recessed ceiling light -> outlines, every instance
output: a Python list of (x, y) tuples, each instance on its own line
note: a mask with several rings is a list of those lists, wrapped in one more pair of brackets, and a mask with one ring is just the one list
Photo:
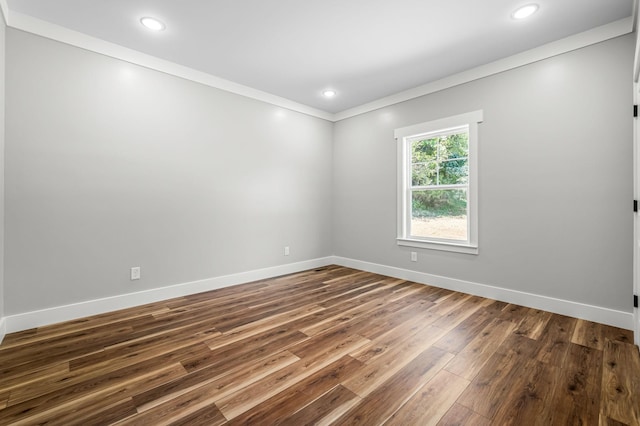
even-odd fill
[(536, 4), (531, 4), (523, 6), (522, 6), (512, 13), (512, 18), (518, 20), (524, 19), (532, 15), (538, 10), (539, 6)]
[(323, 92), (323, 96), (327, 98), (331, 98), (337, 95), (336, 91), (332, 90), (326, 90), (324, 91)]
[(160, 21), (154, 18), (150, 17), (144, 17), (140, 19), (141, 24), (147, 28), (154, 31), (161, 31), (165, 29), (165, 24)]

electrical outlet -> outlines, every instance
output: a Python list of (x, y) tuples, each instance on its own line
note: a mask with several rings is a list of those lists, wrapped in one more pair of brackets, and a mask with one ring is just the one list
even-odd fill
[(413, 262), (417, 262), (417, 252), (411, 252), (411, 261)]
[(284, 249), (284, 256), (289, 256), (290, 254), (290, 250), (289, 246), (285, 246)]
[(130, 270), (130, 279), (133, 280), (140, 280), (141, 278), (141, 268), (139, 267), (132, 267)]

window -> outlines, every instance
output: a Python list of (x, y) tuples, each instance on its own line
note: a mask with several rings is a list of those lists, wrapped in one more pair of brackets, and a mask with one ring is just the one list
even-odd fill
[(394, 130), (398, 146), (398, 236), (397, 240), (399, 245), (477, 254), (478, 250), (477, 179), (477, 158), (478, 124), (484, 119), (482, 110), (402, 128)]

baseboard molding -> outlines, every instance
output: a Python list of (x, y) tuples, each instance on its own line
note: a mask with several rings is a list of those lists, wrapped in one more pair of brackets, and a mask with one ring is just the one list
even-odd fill
[(0, 344), (6, 334), (33, 328), (146, 304), (183, 296), (298, 272), (334, 264), (406, 280), (502, 301), (627, 329), (633, 329), (633, 314), (590, 305), (456, 279), (374, 263), (336, 256), (327, 257), (212, 278), (133, 293), (126, 294), (8, 316), (0, 319)]
[(316, 259), (217, 277), (191, 282), (104, 298), (19, 314), (7, 316), (0, 323), (0, 332), (10, 333), (76, 319), (84, 317), (146, 304), (183, 296), (288, 274), (330, 265), (333, 261), (333, 257), (325, 257)]
[(332, 260), (334, 264), (361, 270), (447, 289), (533, 308), (613, 326), (629, 330), (633, 330), (633, 314), (601, 307), (529, 293), (492, 286), (415, 271), (352, 259), (334, 256)]
[(6, 321), (4, 317), (1, 317), (0, 320), (0, 344), (1, 344), (6, 334)]

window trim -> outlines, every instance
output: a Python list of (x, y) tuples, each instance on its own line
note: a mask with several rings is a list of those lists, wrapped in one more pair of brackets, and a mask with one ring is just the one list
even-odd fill
[[(483, 121), (483, 109), (396, 129), (394, 135), (397, 142), (397, 245), (404, 246), (449, 251), (470, 254), (478, 254), (478, 134), (478, 124)], [(469, 142), (468, 164), (469, 168), (468, 185), (468, 240), (463, 242), (451, 240), (409, 237), (408, 228), (410, 219), (409, 196), (409, 185), (408, 146), (410, 141), (421, 135), (443, 131), (468, 125)]]

